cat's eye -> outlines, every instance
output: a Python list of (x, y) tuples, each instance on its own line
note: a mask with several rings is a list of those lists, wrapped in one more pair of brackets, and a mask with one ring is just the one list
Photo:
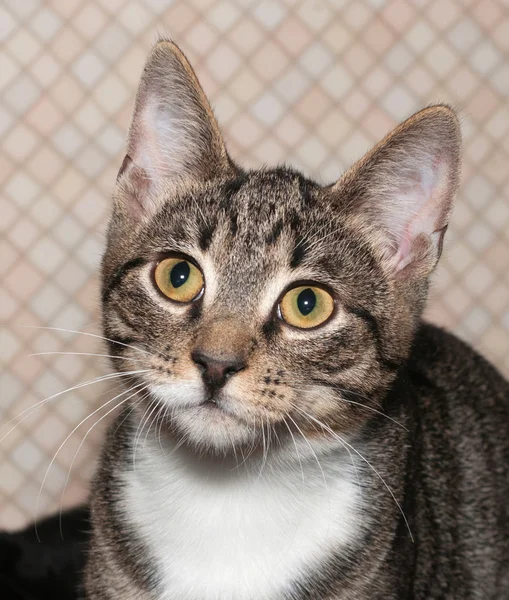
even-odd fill
[(281, 317), (285, 322), (294, 327), (306, 329), (316, 327), (322, 324), (330, 318), (334, 310), (334, 300), (330, 293), (324, 289), (316, 286), (311, 286), (303, 285), (291, 289), (285, 293), (281, 301), (279, 307)]
[(176, 302), (185, 303), (191, 302), (200, 296), (204, 288), (204, 280), (201, 271), (191, 262), (182, 257), (171, 257), (161, 260), (156, 267), (154, 274), (155, 283), (161, 292), (170, 299)]

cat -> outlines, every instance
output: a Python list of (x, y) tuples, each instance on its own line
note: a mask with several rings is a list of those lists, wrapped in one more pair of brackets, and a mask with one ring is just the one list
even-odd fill
[(230, 158), (209, 104), (187, 59), (174, 43), (162, 39), (152, 50), (141, 77), (124, 160), (117, 179), (102, 271), (103, 326), (114, 366), (131, 383), (119, 404), (127, 407), (109, 427), (91, 494), (92, 531), (85, 581), (87, 600), (245, 600), (508, 599), (509, 588), (509, 385), (489, 363), (452, 335), (421, 321), (430, 278), (440, 256), (460, 173), (461, 135), (456, 113), (446, 105), (428, 106), (399, 125), (332, 185), (322, 186), (288, 167), (243, 170)]

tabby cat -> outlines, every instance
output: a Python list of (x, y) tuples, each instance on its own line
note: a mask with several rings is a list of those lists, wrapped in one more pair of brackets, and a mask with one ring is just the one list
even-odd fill
[(93, 530), (86, 574), (86, 595), (89, 600), (246, 600), (509, 599), (509, 385), (487, 361), (453, 336), (421, 321), (430, 276), (440, 256), (460, 172), (460, 129), (454, 112), (445, 105), (430, 106), (407, 119), (332, 185), (322, 186), (287, 166), (246, 171), (230, 159), (209, 104), (188, 61), (175, 44), (163, 40), (153, 48), (141, 78), (125, 159), (117, 180), (102, 272), (103, 323), (115, 369), (130, 374), (122, 411), (109, 430), (93, 486), (91, 504)]

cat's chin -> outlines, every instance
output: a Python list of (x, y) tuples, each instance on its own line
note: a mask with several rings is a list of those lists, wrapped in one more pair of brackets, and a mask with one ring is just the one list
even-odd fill
[(216, 401), (207, 401), (204, 388), (200, 382), (189, 381), (184, 383), (172, 384), (151, 384), (151, 394), (153, 398), (158, 400), (162, 408), (162, 412), (167, 412), (167, 424), (174, 433), (176, 438), (202, 452), (206, 451), (223, 454), (235, 451), (245, 446), (252, 446), (256, 440), (256, 435), (253, 427), (248, 426), (244, 421), (227, 408), (228, 403), (225, 398)]
[(225, 410), (220, 405), (210, 402), (203, 402), (199, 405), (176, 409), (171, 416), (171, 427), (180, 438), (188, 445), (202, 452), (211, 452), (225, 454), (233, 452), (242, 447), (253, 445), (256, 440), (253, 429)]

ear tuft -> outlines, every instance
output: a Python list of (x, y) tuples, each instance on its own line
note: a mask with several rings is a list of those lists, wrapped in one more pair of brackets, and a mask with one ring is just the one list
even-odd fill
[(146, 198), (146, 209), (156, 202), (157, 193), (163, 186), (185, 180), (207, 180), (218, 176), (231, 165), (220, 131), (209, 103), (188, 60), (177, 46), (169, 41), (160, 41), (152, 49), (143, 71), (136, 99), (134, 112), (128, 138), (127, 156), (119, 173), (119, 181), (128, 186), (133, 176), (139, 184), (145, 178), (145, 189), (140, 190), (139, 199)]
[(344, 209), (358, 217), (371, 228), (375, 229), (382, 240), (382, 251), (392, 269), (396, 272), (408, 274), (415, 272), (427, 275), (434, 267), (439, 259), (460, 175), (461, 135), (458, 120), (453, 110), (444, 104), (423, 109), (405, 121), (381, 141), (364, 157), (353, 166), (332, 188), (333, 193), (339, 198)]

